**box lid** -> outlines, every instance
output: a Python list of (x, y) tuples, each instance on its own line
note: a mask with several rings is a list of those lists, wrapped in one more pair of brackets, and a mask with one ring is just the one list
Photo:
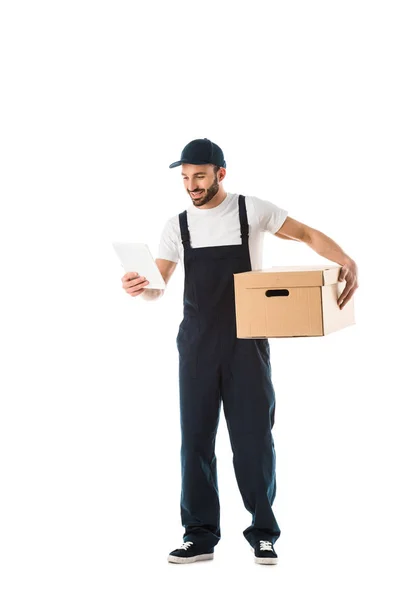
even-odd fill
[(274, 266), (270, 268), (250, 271), (234, 274), (234, 278), (240, 279), (240, 284), (250, 288), (266, 287), (271, 288), (304, 287), (309, 287), (329, 285), (336, 283), (341, 269), (341, 265), (331, 265), (312, 266), (314, 265), (293, 266)]

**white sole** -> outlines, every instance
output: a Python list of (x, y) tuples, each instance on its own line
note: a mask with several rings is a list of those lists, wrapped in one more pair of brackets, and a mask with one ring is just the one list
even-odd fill
[(191, 563), (202, 560), (212, 560), (214, 557), (214, 553), (210, 553), (208, 554), (203, 554), (191, 557), (180, 557), (172, 555), (168, 555), (168, 562), (177, 563)]
[(255, 562), (259, 564), (277, 564), (278, 562), (278, 558), (270, 557), (272, 558), (265, 558), (255, 557)]

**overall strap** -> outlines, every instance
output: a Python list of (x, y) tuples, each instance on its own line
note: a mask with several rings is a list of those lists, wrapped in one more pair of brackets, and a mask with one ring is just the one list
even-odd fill
[(240, 223), (241, 231), (242, 245), (248, 243), (249, 234), (249, 230), (247, 217), (247, 213), (245, 203), (245, 198), (243, 195), (239, 195), (239, 211)]
[(181, 235), (182, 242), (184, 249), (189, 248), (190, 248), (190, 236), (188, 226), (187, 216), (187, 212), (186, 210), (179, 214), (179, 219)]

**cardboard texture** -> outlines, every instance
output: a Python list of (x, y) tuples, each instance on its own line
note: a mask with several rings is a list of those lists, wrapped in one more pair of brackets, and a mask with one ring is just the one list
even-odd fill
[(237, 338), (303, 337), (327, 335), (355, 323), (354, 312), (354, 297), (340, 310), (337, 300), (345, 286), (345, 281), (339, 283), (338, 279), (341, 267), (337, 265), (323, 265), (321, 266), (283, 266), (234, 274), (235, 305), (237, 333)]

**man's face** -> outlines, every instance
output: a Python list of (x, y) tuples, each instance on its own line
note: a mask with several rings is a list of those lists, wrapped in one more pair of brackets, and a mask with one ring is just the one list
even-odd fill
[(214, 166), (210, 164), (204, 165), (182, 164), (182, 175), (185, 188), (192, 200), (193, 204), (197, 207), (205, 205), (208, 202), (217, 194), (219, 187), (217, 173), (214, 172)]

